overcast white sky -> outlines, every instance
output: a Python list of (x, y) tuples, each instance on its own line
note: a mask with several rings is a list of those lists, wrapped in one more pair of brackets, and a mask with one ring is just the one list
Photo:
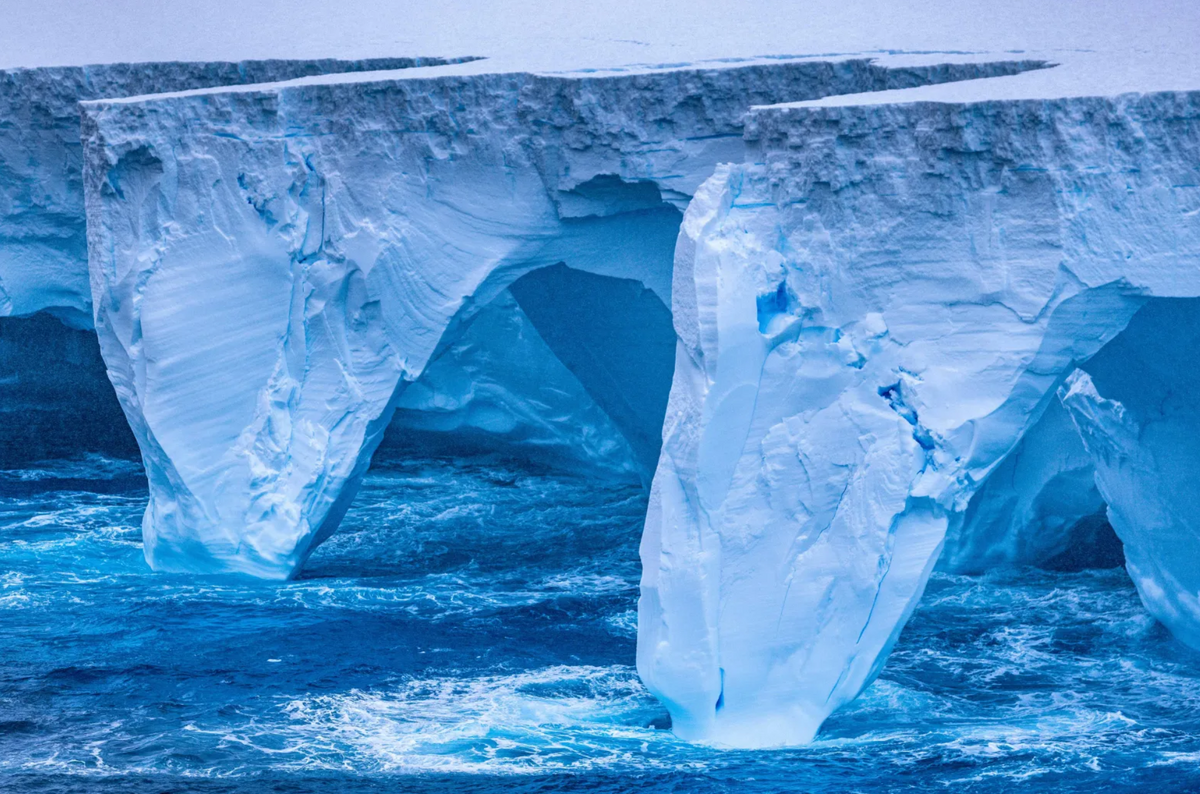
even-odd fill
[(152, 60), (237, 59), (267, 57), (360, 57), (402, 55), (486, 55), (507, 63), (543, 69), (691, 61), (725, 57), (870, 51), (879, 49), (989, 51), (1099, 49), (1191, 55), (1200, 41), (1200, 0), (872, 0), (745, 0), (731, 3), (706, 0), (613, 0), (590, 3), (559, 0), (0, 0), (0, 67)]

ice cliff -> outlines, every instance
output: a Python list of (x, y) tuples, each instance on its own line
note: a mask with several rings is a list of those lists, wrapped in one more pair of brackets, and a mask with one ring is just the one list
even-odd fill
[[(1149, 298), (1200, 295), (1200, 92), (980, 102), (906, 102), (765, 109), (752, 113), (746, 136), (758, 149), (745, 164), (720, 167), (688, 207), (676, 253), (674, 318), (681, 345), (643, 546), (643, 597), (639, 620), (639, 668), (650, 687), (670, 706), (680, 733), (742, 746), (808, 741), (828, 714), (852, 698), (876, 676), (939, 556), (948, 529), (960, 532), (973, 497), (1031, 429), (1062, 435), (1056, 391), (1071, 372), (1115, 338)], [(1195, 591), (1190, 553), (1181, 560), (1147, 537), (1195, 537), (1185, 497), (1161, 520), (1174, 481), (1160, 474), (1189, 445), (1186, 412), (1165, 411), (1164, 440), (1130, 459), (1128, 449), (1138, 447), (1138, 421), (1076, 382), (1066, 401), (1097, 467), (1096, 485), (1130, 554), (1130, 568), (1150, 608), (1184, 637), (1194, 636)], [(1053, 533), (1076, 524), (1100, 507), (1078, 451), (1034, 437), (1025, 446), (1041, 460), (1009, 463), (1007, 476), (1032, 483), (1014, 509), (1049, 522)], [(1052, 503), (1036, 506), (1049, 474), (1075, 484)], [(1171, 390), (1140, 393), (1149, 402)]]
[[(152, 491), (144, 527), (148, 558), (155, 567), (288, 577), (340, 520), (407, 384), (416, 381), (480, 310), (511, 285), (524, 312), (629, 443), (636, 458), (651, 465), (656, 456), (674, 345), (666, 318), (680, 210), (718, 162), (743, 158), (742, 120), (750, 105), (1017, 72), (1045, 65), (1033, 60), (887, 68), (862, 58), (593, 76), (510, 73), (394, 79), (311, 79), (289, 84), (84, 104), (89, 251), (96, 325), (109, 373), (143, 452)], [(589, 285), (547, 284), (517, 279), (553, 267), (592, 275)], [(639, 344), (611, 344), (609, 325)]]
[[(88, 280), (78, 101), (102, 97), (123, 97), (207, 87), (267, 83), (309, 75), (405, 69), (468, 62), (471, 58), (394, 57), (351, 60), (313, 59), (218, 62), (110, 64), (76, 67), (0, 69), (0, 174), (0, 365), (8, 374), (0, 384), (0, 411), (14, 417), (0, 436), (0, 461), (36, 460), (58, 452), (100, 451), (125, 455), (136, 449), (108, 385), (94, 339), (69, 329), (92, 328), (91, 294)], [(598, 411), (573, 377), (543, 344), (532, 326), (498, 308), (486, 313), (478, 327), (510, 332), (520, 349), (508, 349), (506, 361), (466, 340), (445, 352), (446, 359), (401, 403), (393, 438), (425, 433), (422, 440), (461, 446), (468, 441), (463, 429), (478, 430), (487, 449), (511, 448), (514, 454), (649, 476), (654, 464), (632, 460), (619, 431), (590, 414)], [(40, 313), (53, 315), (69, 328), (40, 320), (16, 320)], [(510, 384), (506, 372), (516, 366), (522, 371)], [(521, 383), (531, 384), (527, 390), (511, 393)]]
[(315, 59), (226, 62), (152, 63), (0, 69), (0, 205), (0, 316), (23, 316), (46, 310), (73, 326), (87, 328), (93, 323), (88, 278), (78, 101), (103, 97), (122, 97), (206, 87), (268, 82), (317, 74), (390, 70), (449, 62), (439, 58), (380, 58), (360, 60)]
[[(54, 314), (0, 324), (0, 357), (41, 373), (0, 387), (1, 408), (64, 403), (46, 415), (85, 416), (62, 385), (95, 397), (90, 423), (115, 415), (114, 392), (144, 462), (151, 490), (143, 527), (147, 560), (157, 569), (288, 578), (339, 524), (377, 447), (506, 445), (517, 454), (641, 478), (650, 487), (639, 611), (638, 669), (684, 738), (744, 748), (802, 743), (876, 677), (935, 565), (970, 574), (1005, 565), (1078, 565), (1123, 555), (1148, 610), (1185, 642), (1200, 647), (1197, 504), (1191, 496), (1196, 418), (1186, 366), (1200, 282), (1200, 73), (1137, 61), (1137, 70), (1083, 50), (1065, 53), (833, 56), (550, 71), (480, 61), (360, 74), (383, 65), (172, 65), (9, 71), (0, 97), (18, 122), (0, 128), (0, 276), (7, 315)], [(92, 388), (99, 367), (89, 329), (94, 326), (112, 389)], [(29, 366), (37, 348), (51, 352), (41, 370)], [(81, 98), (83, 147), (73, 143)]]
[(312, 59), (128, 63), (0, 69), (0, 418), (0, 464), (92, 451), (123, 455), (136, 454), (136, 446), (109, 386), (94, 335), (81, 331), (92, 327), (92, 308), (87, 263), (79, 101), (101, 97), (119, 97), (195, 88), (266, 82), (317, 74), (391, 70), (450, 63), (465, 59), (391, 57), (367, 59)]

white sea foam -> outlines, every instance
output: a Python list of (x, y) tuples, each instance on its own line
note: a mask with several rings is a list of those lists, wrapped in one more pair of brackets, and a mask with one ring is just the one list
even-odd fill
[(629, 667), (556, 666), (536, 670), (480, 676), (413, 679), (393, 687), (290, 699), (280, 705), (287, 720), (264, 731), (222, 735), (222, 741), (243, 743), (280, 758), (285, 767), (312, 769), (352, 769), (382, 772), (443, 771), (503, 773), (528, 773), (618, 767), (648, 768), (656, 763), (643, 754), (649, 743), (675, 743), (669, 733), (648, 726), (661, 711)]

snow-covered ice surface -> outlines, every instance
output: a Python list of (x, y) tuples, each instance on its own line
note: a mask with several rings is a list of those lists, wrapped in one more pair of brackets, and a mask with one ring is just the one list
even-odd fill
[(805, 0), (791, 3), (755, 2), (731, 4), (716, 0), (652, 3), (625, 0), (590, 5), (561, 0), (513, 0), (484, 4), (468, 0), (420, 0), (398, 4), (349, 0), (333, 5), (321, 0), (294, 0), (285, 9), (272, 0), (112, 0), (101, 12), (81, 8), (71, 0), (48, 0), (35, 4), (9, 4), (0, 40), (0, 67), (164, 60), (239, 60), (250, 58), (393, 57), (399, 55), (482, 55), (509, 68), (531, 70), (624, 67), (635, 64), (686, 64), (709, 60), (764, 56), (878, 52), (953, 53), (961, 54), (1030, 51), (1141, 53), (1143, 62), (1191, 56), (1198, 23), (1190, 0), (1147, 0), (1136, 5), (1119, 0), (1043, 2), (1036, 0)]
[[(398, 405), (407, 421), (391, 435), (449, 429), (496, 434), (593, 470), (648, 476), (662, 441), (643, 534), (637, 669), (683, 738), (747, 747), (803, 743), (878, 676), (950, 538), (942, 567), (956, 571), (1061, 563), (1064, 554), (1120, 536), (1140, 598), (1179, 638), (1196, 645), (1200, 623), (1191, 557), (1197, 510), (1170, 497), (1188, 484), (1193, 419), (1165, 362), (1146, 364), (1162, 381), (1131, 399), (1116, 372), (1130, 356), (1125, 324), (1167, 300), (1200, 296), (1200, 12), (1192, 2), (1000, 3), (594, 4), (298, 4), (284, 25), (274, 3), (159, 4), (129, 0), (100, 18), (46, 6), (18, 10), (2, 37), (14, 66), (148, 59), (404, 55), (481, 56), (458, 64), (183, 91), (179, 85), (83, 104), (91, 306), (108, 370), (150, 476), (143, 530), (147, 558), (158, 569), (290, 577), (339, 524)], [(27, 256), (7, 300), (17, 315), (41, 308), (83, 327), (87, 295), (48, 288), (67, 261)], [(233, 16), (242, 22), (223, 36), (179, 34), (210, 29)], [(30, 35), (53, 19), (61, 36)]]

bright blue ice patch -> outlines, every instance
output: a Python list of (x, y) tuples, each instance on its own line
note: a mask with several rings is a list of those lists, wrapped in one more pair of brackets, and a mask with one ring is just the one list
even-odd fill
[(852, 791), (1182, 791), (1200, 788), (1200, 661), (1147, 617), (1123, 571), (1033, 572), (978, 578), (936, 575), (882, 676), (856, 704), (830, 718), (814, 746), (786, 751), (723, 751), (679, 742), (663, 727), (667, 716), (642, 687), (633, 668), (639, 537), (646, 498), (638, 482), (604, 482), (534, 471), (493, 460), (422, 460), (375, 467), (341, 531), (317, 551), (300, 580), (284, 584), (152, 574), (142, 561), (139, 526), (146, 493), (136, 465), (94, 457), (0, 475), (0, 788), (5, 792), (327, 792), (622, 791), (839, 792)]

